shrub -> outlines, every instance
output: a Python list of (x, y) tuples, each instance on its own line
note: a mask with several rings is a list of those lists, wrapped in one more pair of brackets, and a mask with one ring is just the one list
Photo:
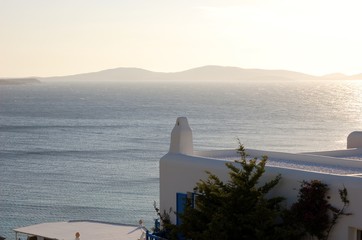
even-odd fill
[(345, 187), (339, 190), (339, 193), (343, 206), (340, 210), (329, 203), (329, 198), (327, 195), (329, 189), (327, 185), (318, 180), (313, 180), (309, 182), (303, 181), (300, 188), (297, 202), (292, 205), (290, 209), (286, 211), (285, 218), (284, 220), (286, 225), (284, 229), (293, 229), (294, 237), (298, 236), (300, 237), (305, 236), (314, 237), (320, 240), (324, 240), (328, 239), (330, 233), (339, 218), (344, 215), (350, 215), (350, 213), (346, 213), (345, 210), (349, 203), (347, 190)]

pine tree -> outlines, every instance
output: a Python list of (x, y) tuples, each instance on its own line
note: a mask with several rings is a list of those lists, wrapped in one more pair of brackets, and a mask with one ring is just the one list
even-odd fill
[(267, 198), (266, 195), (279, 183), (281, 176), (279, 175), (270, 181), (263, 184), (258, 183), (265, 170), (265, 165), (267, 161), (267, 157), (249, 159), (249, 157), (246, 153), (244, 148), (240, 143), (239, 151), (241, 158), (233, 163), (227, 163), (226, 165), (230, 171), (229, 174), (230, 178), (228, 182), (224, 183), (214, 174), (207, 172), (208, 176), (207, 180), (200, 180), (197, 184), (195, 190), (197, 196), (195, 202), (194, 208), (192, 202), (188, 201), (184, 213), (180, 215), (182, 222), (180, 228), (180, 232), (188, 239), (217, 239), (221, 240), (225, 239), (278, 239), (275, 234), (280, 217), (281, 209), (280, 205), (284, 198), (280, 197)]

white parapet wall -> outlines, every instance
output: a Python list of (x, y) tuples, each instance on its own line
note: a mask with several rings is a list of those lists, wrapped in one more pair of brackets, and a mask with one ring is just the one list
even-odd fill
[(348, 137), (347, 138), (347, 147), (348, 149), (353, 148), (362, 148), (362, 131), (355, 131), (351, 133), (350, 133)]
[[(262, 179), (264, 181), (274, 178), (277, 174), (281, 174), (282, 179), (278, 186), (272, 191), (272, 195), (285, 197), (287, 206), (295, 202), (302, 181), (319, 180), (327, 184), (330, 189), (329, 193), (330, 201), (333, 206), (340, 207), (342, 206), (339, 196), (339, 189), (346, 187), (348, 191), (348, 196), (350, 200), (350, 204), (347, 210), (353, 214), (350, 216), (343, 216), (338, 223), (331, 234), (330, 239), (335, 240), (345, 239), (352, 240), (357, 240), (357, 230), (362, 230), (362, 170), (362, 149), (354, 149), (334, 151), (320, 153), (294, 154), (246, 149), (247, 153), (254, 157), (260, 157), (264, 155), (269, 157), (265, 173)], [(176, 193), (181, 193), (192, 192), (198, 181), (207, 177), (206, 170), (218, 175), (225, 182), (228, 178), (228, 170), (224, 163), (239, 159), (236, 150), (193, 151), (192, 132), (187, 120), (185, 117), (177, 119), (176, 123), (171, 135), (170, 151), (160, 159), (160, 210), (168, 212), (170, 208), (176, 212)], [(176, 219), (175, 214), (170, 213), (171, 220), (175, 223)], [(353, 144), (354, 148), (360, 146)]]

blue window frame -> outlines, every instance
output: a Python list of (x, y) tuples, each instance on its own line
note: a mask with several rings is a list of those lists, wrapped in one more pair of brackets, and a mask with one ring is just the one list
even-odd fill
[(185, 193), (176, 193), (176, 213), (177, 211), (176, 225), (180, 225), (181, 224), (181, 220), (178, 214), (181, 213), (185, 212), (184, 211), (187, 199), (187, 194)]
[[(194, 208), (195, 202), (195, 193), (191, 192), (186, 192), (188, 193), (176, 193), (176, 212), (181, 214), (184, 213), (185, 207), (187, 202), (187, 198), (191, 200), (191, 207)], [(176, 224), (176, 225), (180, 225), (182, 222), (177, 213)]]

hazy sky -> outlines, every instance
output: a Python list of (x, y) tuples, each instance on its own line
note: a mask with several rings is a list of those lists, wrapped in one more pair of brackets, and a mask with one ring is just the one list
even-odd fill
[(94, 71), (118, 67), (138, 67), (150, 70), (172, 72), (205, 65), (215, 65), (234, 66), (246, 68), (286, 69), (319, 75), (334, 72), (352, 74), (362, 72), (362, 1), (358, 0), (221, 0), (85, 0), (0, 0), (0, 77), (45, 76), (64, 75)]

